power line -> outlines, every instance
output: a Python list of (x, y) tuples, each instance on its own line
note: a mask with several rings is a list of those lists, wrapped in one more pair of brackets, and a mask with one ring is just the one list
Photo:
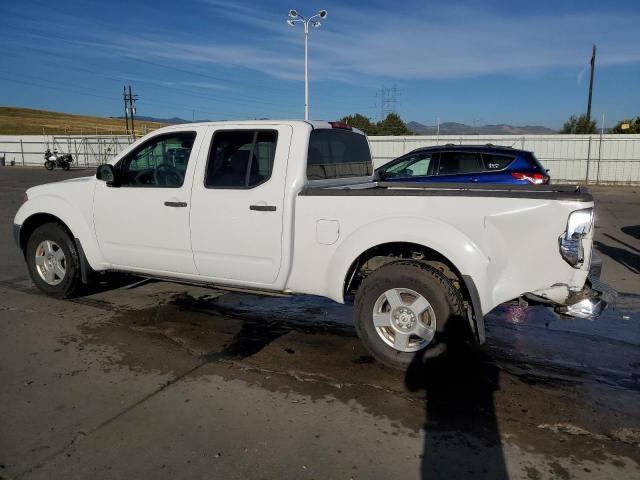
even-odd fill
[[(183, 68), (178, 67), (174, 65), (168, 65), (139, 58), (129, 54), (123, 54), (122, 56), (136, 63), (147, 64), (176, 72), (180, 72), (231, 84), (235, 86), (243, 84), (251, 88), (256, 88), (255, 84), (244, 81), (241, 77), (230, 79)], [(39, 33), (25, 32), (26, 29), (20, 29), (16, 33), (44, 39), (54, 38), (69, 44), (86, 48), (86, 44), (57, 35), (51, 34), (43, 35)], [(271, 86), (260, 85), (260, 89), (264, 91), (274, 91), (286, 94), (290, 93), (290, 89), (284, 87), (280, 88)], [(136, 37), (142, 40), (150, 40), (144, 37)], [(27, 46), (21, 45), (22, 48), (31, 48)]]
[[(95, 93), (87, 93), (74, 89), (90, 90), (81, 85), (58, 81), (53, 79), (31, 76), (32, 75), (20, 74), (20, 80), (0, 75), (0, 78), (19, 84), (24, 84), (42, 88), (46, 88), (69, 93), (82, 95), (111, 100), (118, 102), (120, 101), (120, 97), (113, 97)], [(191, 105), (179, 104), (168, 102), (158, 103), (145, 100), (143, 103), (165, 109), (168, 107), (175, 107), (188, 112), (196, 111), (202, 114), (215, 116), (226, 115), (233, 116), (239, 114), (238, 112), (219, 111), (215, 112), (202, 109)], [(41, 84), (30, 82), (24, 79), (25, 76), (33, 78), (40, 81), (46, 82), (46, 84)], [(52, 82), (57, 83), (76, 88), (72, 89), (61, 87), (55, 87), (48, 84)], [(248, 118), (252, 118), (256, 115), (241, 114)]]
[[(235, 103), (242, 104), (249, 106), (253, 106), (256, 104), (261, 104), (269, 106), (273, 106), (282, 107), (282, 103), (270, 102), (245, 96), (237, 96), (229, 94), (218, 96), (214, 94), (207, 94), (183, 88), (179, 88), (172, 86), (159, 84), (155, 81), (136, 79), (137, 82), (148, 84), (156, 87), (176, 92), (180, 92), (194, 97), (208, 99), (216, 101), (227, 101), (231, 100)], [(104, 78), (120, 82), (120, 81), (132, 78), (127, 75), (114, 76), (106, 74), (101, 71), (97, 71), (73, 64), (68, 67), (76, 71), (83, 71), (88, 73), (102, 76)], [(48, 55), (56, 56), (62, 58), (66, 58), (58, 54), (47, 52)], [(0, 55), (11, 55), (3, 51)], [(37, 51), (42, 54), (42, 51), (36, 49), (32, 49)], [(61, 66), (57, 63), (56, 68)], [(293, 108), (289, 112), (293, 113)], [(30, 47), (22, 47), (30, 49)]]

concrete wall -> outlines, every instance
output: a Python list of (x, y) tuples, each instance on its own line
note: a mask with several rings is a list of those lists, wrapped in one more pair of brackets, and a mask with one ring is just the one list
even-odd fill
[[(540, 135), (525, 135), (521, 136), (505, 135), (487, 136), (468, 135), (464, 136), (408, 136), (404, 137), (378, 136), (369, 137), (375, 167), (379, 166), (401, 155), (419, 147), (451, 143), (456, 144), (487, 144), (503, 145), (533, 151), (550, 173), (554, 181), (584, 182), (588, 175), (590, 183), (640, 184), (640, 135)], [(126, 136), (0, 136), (0, 155), (5, 154), (7, 164), (12, 160), (19, 165), (43, 165), (43, 152), (47, 147), (73, 155), (77, 166), (94, 166), (104, 162), (116, 155), (129, 145), (131, 138)]]

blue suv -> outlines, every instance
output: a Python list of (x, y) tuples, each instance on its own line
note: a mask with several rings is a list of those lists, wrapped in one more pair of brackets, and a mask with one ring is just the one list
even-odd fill
[(376, 178), (383, 181), (392, 181), (443, 182), (460, 183), (468, 182), (510, 184), (547, 184), (551, 181), (548, 172), (531, 152), (490, 144), (484, 145), (448, 145), (420, 148), (395, 159), (376, 170)]

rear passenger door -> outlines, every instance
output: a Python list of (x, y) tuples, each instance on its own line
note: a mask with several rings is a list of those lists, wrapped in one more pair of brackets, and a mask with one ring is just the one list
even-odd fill
[(478, 182), (483, 170), (480, 154), (475, 152), (464, 152), (446, 151), (440, 153), (437, 171), (437, 175), (431, 178), (430, 181), (439, 182)]
[(253, 284), (257, 286), (267, 286), (275, 282), (281, 265), (286, 171), (292, 132), (291, 126), (259, 124), (255, 126), (243, 125), (242, 129), (219, 128), (212, 131), (206, 146), (208, 154), (205, 162), (199, 162), (193, 183), (190, 218), (192, 251), (198, 273), (204, 277), (226, 283)]

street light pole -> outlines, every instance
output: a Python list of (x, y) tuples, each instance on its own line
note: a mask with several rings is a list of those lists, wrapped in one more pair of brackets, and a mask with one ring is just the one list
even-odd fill
[(309, 89), (308, 66), (308, 47), (309, 25), (310, 24), (314, 27), (320, 27), (321, 23), (318, 19), (325, 19), (327, 15), (327, 10), (320, 10), (318, 13), (307, 19), (299, 15), (297, 11), (293, 9), (289, 11), (287, 22), (289, 26), (294, 27), (296, 23), (302, 23), (304, 28), (304, 72), (305, 94), (305, 120), (309, 120)]
[(304, 67), (305, 73), (304, 72), (305, 91), (305, 120), (309, 120), (309, 92), (308, 69), (308, 33), (309, 31), (308, 26), (308, 22), (304, 22)]

